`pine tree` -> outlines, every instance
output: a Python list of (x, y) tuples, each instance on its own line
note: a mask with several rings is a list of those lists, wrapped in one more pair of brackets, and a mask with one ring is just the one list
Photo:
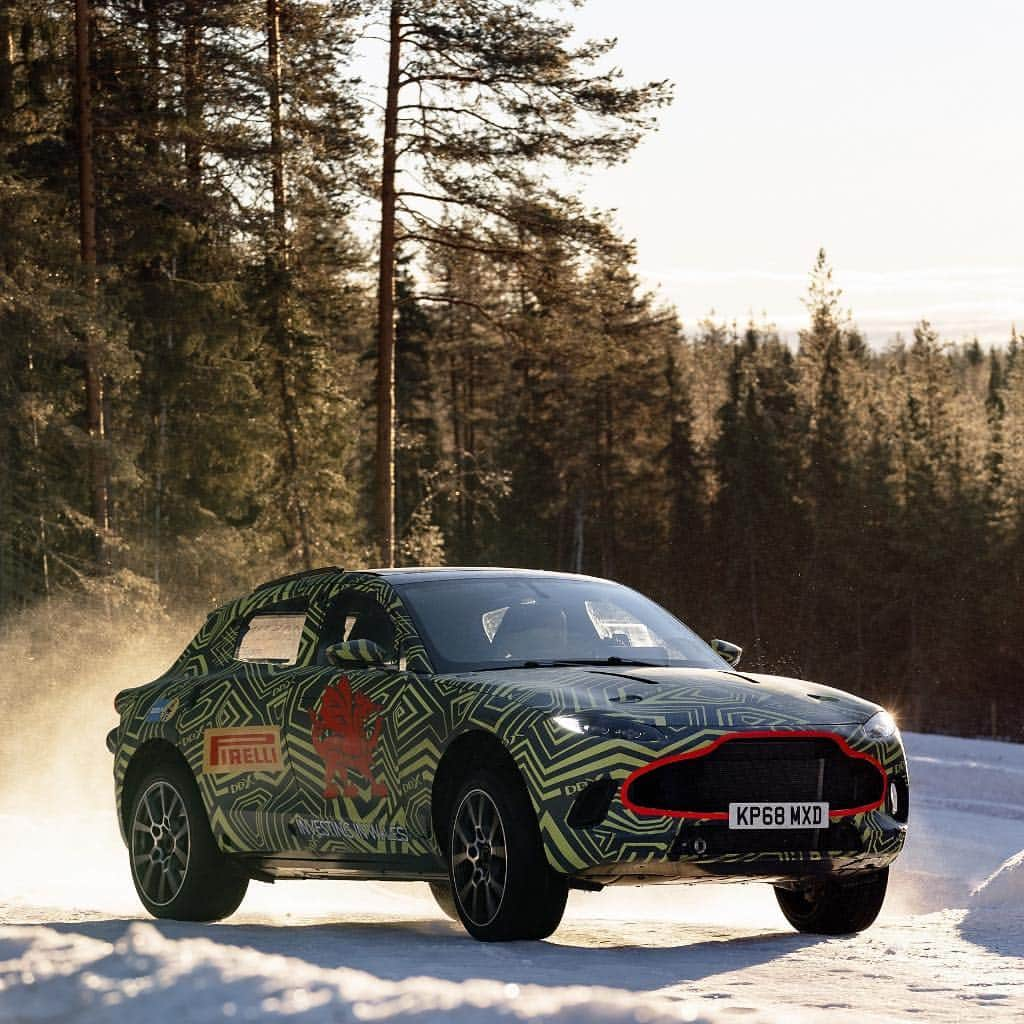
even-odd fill
[[(522, 226), (534, 235), (556, 233), (601, 244), (607, 232), (558, 194), (537, 192), (524, 203), (527, 186), (553, 164), (578, 165), (613, 162), (625, 156), (650, 124), (649, 111), (668, 100), (664, 82), (633, 88), (623, 85), (620, 72), (595, 70), (613, 46), (608, 40), (571, 44), (572, 25), (549, 17), (536, 0), (510, 4), (472, 0), (390, 0), (388, 24), (388, 65), (380, 178), (381, 223), (378, 298), (378, 527), (385, 564), (394, 559), (394, 288), (396, 245), (423, 245), (501, 255), (508, 245), (491, 234), (492, 227)], [(400, 160), (409, 173), (400, 185), (397, 178)]]
[[(40, 591), (49, 594), (57, 582), (104, 566), (112, 540), (107, 530), (108, 445), (103, 436), (99, 364), (112, 373), (122, 350), (107, 334), (114, 321), (104, 295), (97, 287), (94, 259), (85, 267), (79, 259), (83, 207), (77, 181), (76, 135), (72, 115), (75, 97), (75, 34), (67, 32), (66, 12), (27, 2), (5, 4), (0, 12), (0, 218), (0, 331), (5, 399), (0, 410), (5, 486), (0, 502), (0, 607), (25, 602)], [(84, 85), (91, 85), (89, 38), (82, 47)]]
[(752, 662), (770, 658), (774, 664), (792, 665), (794, 643), (805, 639), (793, 631), (792, 574), (805, 532), (803, 512), (796, 501), (794, 447), (802, 435), (796, 403), (796, 379), (790, 354), (774, 335), (763, 337), (757, 329), (747, 329), (742, 344), (734, 347), (727, 399), (719, 413), (720, 432), (714, 448), (714, 468), (717, 487), (711, 509), (711, 550), (715, 553), (707, 577), (716, 583), (708, 592), (714, 602), (713, 623), (715, 630), (725, 631), (750, 648)]
[(690, 367), (689, 353), (681, 338), (666, 340), (664, 349), (665, 405), (665, 420), (668, 424), (668, 440), (661, 453), (660, 469), (663, 476), (666, 495), (666, 528), (662, 538), (672, 577), (677, 581), (692, 580), (698, 585), (686, 588), (688, 599), (684, 604), (692, 604), (704, 582), (693, 569), (700, 566), (705, 545), (702, 466), (694, 441), (692, 397), (686, 371)]
[(988, 513), (997, 526), (1001, 518), (1005, 501), (1005, 482), (1004, 423), (1006, 408), (1003, 392), (1005, 386), (1001, 360), (996, 350), (992, 349), (989, 354), (989, 376), (985, 404), (988, 427), (988, 448), (985, 455), (985, 502)]
[(444, 558), (443, 517), (440, 506), (450, 468), (441, 447), (441, 435), (435, 405), (438, 390), (439, 352), (436, 345), (437, 324), (416, 297), (416, 282), (408, 261), (399, 260), (396, 282), (396, 520), (402, 564), (440, 564)]
[(811, 319), (810, 327), (800, 333), (801, 393), (804, 400), (808, 434), (807, 461), (802, 490), (809, 510), (809, 534), (803, 567), (796, 625), (806, 644), (805, 663), (814, 664), (813, 658), (831, 658), (844, 647), (849, 616), (848, 600), (850, 595), (842, 583), (848, 576), (845, 547), (851, 528), (849, 517), (849, 456), (850, 424), (845, 382), (851, 347), (847, 340), (852, 332), (840, 305), (841, 292), (832, 282), (832, 270), (823, 249), (818, 251), (805, 304)]

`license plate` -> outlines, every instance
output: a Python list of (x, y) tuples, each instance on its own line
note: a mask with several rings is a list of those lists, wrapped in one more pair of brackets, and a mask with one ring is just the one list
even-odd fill
[(829, 825), (829, 806), (827, 802), (753, 802), (749, 803), (729, 803), (729, 829), (826, 829)]

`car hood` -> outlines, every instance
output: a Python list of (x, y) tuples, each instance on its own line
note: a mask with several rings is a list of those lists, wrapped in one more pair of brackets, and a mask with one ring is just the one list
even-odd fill
[(837, 689), (802, 680), (776, 676), (710, 669), (591, 666), (499, 670), (468, 673), (459, 678), (499, 692), (525, 706), (551, 713), (594, 709), (672, 726), (759, 728), (803, 726), (853, 725), (865, 722), (879, 706)]

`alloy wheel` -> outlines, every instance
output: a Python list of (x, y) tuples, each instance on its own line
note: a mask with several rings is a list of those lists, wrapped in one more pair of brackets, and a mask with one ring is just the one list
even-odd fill
[(159, 780), (153, 782), (144, 792), (136, 805), (131, 834), (131, 852), (132, 868), (139, 886), (149, 900), (156, 906), (166, 906), (178, 895), (184, 882), (188, 866), (190, 850), (190, 836), (188, 816), (182, 797), (170, 782)]
[(451, 841), (451, 858), (454, 889), (463, 912), (473, 924), (483, 928), (498, 916), (504, 898), (507, 878), (507, 852), (505, 831), (498, 808), (488, 793), (481, 789), (471, 789), (464, 797), (454, 817)]

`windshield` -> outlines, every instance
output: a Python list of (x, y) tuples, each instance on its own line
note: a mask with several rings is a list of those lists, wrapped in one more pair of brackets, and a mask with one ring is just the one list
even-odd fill
[(493, 577), (480, 579), (447, 579), (403, 584), (401, 595), (414, 618), (438, 672), (461, 672), (532, 664), (571, 663), (630, 664), (723, 669), (730, 667), (682, 623), (652, 601), (621, 585), (582, 578)]

